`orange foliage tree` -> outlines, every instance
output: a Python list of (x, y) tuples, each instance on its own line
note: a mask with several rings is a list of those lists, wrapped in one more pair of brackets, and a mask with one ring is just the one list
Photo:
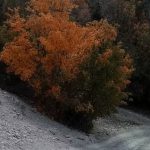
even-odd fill
[(22, 17), (19, 13), (18, 9), (11, 11), (8, 23), (11, 31), (17, 33), (14, 39), (4, 47), (4, 50), (1, 54), (1, 60), (5, 62), (8, 66), (8, 71), (13, 72), (17, 75), (19, 75), (21, 79), (28, 82), (36, 91), (41, 92), (42, 88), (45, 87), (45, 92), (53, 90), (53, 86), (59, 86), (57, 84), (58, 80), (53, 79), (58, 77), (60, 81), (65, 79), (69, 80), (75, 77), (79, 71), (78, 67), (86, 58), (90, 54), (93, 47), (100, 45), (105, 41), (115, 39), (116, 35), (115, 29), (110, 26), (106, 21), (97, 22), (93, 22), (83, 27), (74, 22), (70, 21), (70, 17), (69, 15), (72, 9), (77, 6), (67, 0), (32, 0), (28, 5), (27, 9), (29, 13), (26, 17)]
[[(86, 97), (82, 96), (85, 91), (90, 95), (89, 91), (93, 93), (91, 87), (92, 84), (89, 81), (90, 77), (86, 76), (86, 71), (89, 76), (94, 77), (93, 74), (94, 65), (98, 63), (102, 67), (95, 67), (95, 69), (107, 66), (109, 64), (105, 73), (112, 71), (114, 65), (110, 63), (108, 59), (116, 60), (115, 64), (117, 64), (116, 70), (120, 69), (123, 73), (119, 76), (120, 80), (116, 84), (112, 78), (106, 83), (113, 85), (117, 86), (118, 91), (122, 86), (127, 84), (126, 75), (128, 75), (130, 71), (130, 65), (125, 67), (123, 61), (129, 60), (124, 53), (121, 53), (121, 57), (117, 54), (111, 49), (107, 51), (102, 51), (101, 53), (97, 53), (99, 50), (95, 48), (99, 48), (107, 42), (115, 40), (117, 35), (116, 30), (105, 20), (98, 22), (94, 21), (82, 26), (76, 22), (73, 22), (70, 16), (73, 9), (77, 7), (78, 2), (67, 0), (31, 0), (27, 5), (27, 16), (20, 14), (19, 9), (10, 10), (9, 17), (7, 24), (9, 26), (10, 30), (15, 36), (13, 40), (5, 45), (1, 54), (0, 58), (8, 67), (8, 71), (13, 73), (21, 78), (21, 80), (25, 81), (34, 89), (36, 94), (49, 101), (51, 109), (56, 109), (53, 111), (60, 111), (58, 105), (52, 106), (52, 100), (55, 101), (73, 109), (77, 112), (94, 112), (94, 106), (95, 102), (93, 102)], [(91, 70), (81, 69), (83, 64), (88, 61), (95, 51), (96, 50), (97, 55), (94, 61), (93, 68), (90, 66)], [(93, 83), (99, 80), (98, 84), (105, 80), (99, 78), (99, 74), (103, 73), (103, 69), (99, 72), (95, 78), (91, 78)], [(85, 87), (87, 81), (89, 88)], [(108, 92), (111, 88), (106, 88)], [(88, 67), (92, 64), (87, 63)], [(114, 79), (117, 80), (118, 76)], [(118, 56), (120, 60), (117, 60)], [(99, 88), (103, 90), (103, 87)], [(95, 95), (100, 93), (99, 91)], [(120, 51), (120, 49), (116, 52)], [(80, 91), (80, 93), (76, 92)], [(101, 99), (104, 103), (103, 99)]]

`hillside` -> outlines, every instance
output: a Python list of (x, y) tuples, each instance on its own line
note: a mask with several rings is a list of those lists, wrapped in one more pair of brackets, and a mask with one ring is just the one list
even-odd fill
[(84, 133), (74, 130), (68, 128), (45, 117), (40, 114), (33, 108), (24, 103), (20, 98), (1, 90), (0, 91), (0, 149), (3, 150), (50, 150), (97, 150), (101, 149), (102, 150), (112, 149), (113, 150), (149, 150), (150, 148), (149, 141), (150, 131), (148, 126), (150, 125), (150, 119), (146, 118), (142, 116), (126, 110), (122, 109), (118, 109), (119, 113), (118, 114), (114, 114), (110, 117), (102, 118), (97, 120), (94, 124), (94, 128), (91, 134), (87, 135)]

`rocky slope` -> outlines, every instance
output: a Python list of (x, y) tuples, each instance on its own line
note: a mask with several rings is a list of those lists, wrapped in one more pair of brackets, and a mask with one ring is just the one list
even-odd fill
[(99, 119), (94, 122), (94, 128), (90, 135), (74, 130), (70, 129), (43, 116), (37, 112), (36, 113), (36, 109), (29, 106), (22, 101), (16, 96), (8, 93), (4, 91), (0, 90), (0, 150), (101, 150), (138, 150), (149, 150), (150, 148), (149, 140), (150, 136), (150, 132), (149, 127), (150, 123), (150, 119), (129, 111), (122, 109), (118, 109), (118, 113), (114, 114), (110, 117), (102, 118)]

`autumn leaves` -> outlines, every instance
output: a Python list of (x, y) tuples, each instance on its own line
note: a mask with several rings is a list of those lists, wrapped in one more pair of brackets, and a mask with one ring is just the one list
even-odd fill
[[(85, 83), (80, 87), (80, 84), (74, 83), (74, 79), (79, 81), (81, 76), (84, 77), (83, 81), (87, 81), (85, 78), (91, 78), (83, 75), (84, 70), (81, 69), (83, 64), (92, 56), (93, 52), (104, 44), (108, 42), (113, 42), (117, 36), (115, 28), (108, 24), (106, 20), (91, 22), (84, 26), (82, 26), (76, 22), (70, 20), (70, 13), (77, 5), (68, 0), (31, 0), (27, 6), (27, 11), (26, 15), (21, 15), (18, 9), (12, 10), (7, 23), (11, 32), (15, 35), (12, 41), (6, 44), (1, 54), (1, 59), (8, 67), (8, 71), (18, 75), (22, 80), (27, 82), (35, 91), (36, 95), (42, 95), (43, 99), (54, 99), (62, 104), (70, 110), (71, 109), (80, 111), (80, 107), (83, 112), (92, 109), (91, 113), (98, 112), (98, 108), (95, 112), (95, 103), (92, 98), (85, 101), (87, 94), (93, 90), (89, 89), (90, 86), (89, 82), (86, 90), (82, 87)], [(110, 59), (110, 64), (117, 63), (117, 59), (130, 60), (130, 58), (126, 58), (125, 53), (120, 53), (120, 48), (116, 48), (119, 50), (109, 49), (100, 53), (96, 56), (94, 61), (100, 65), (105, 64)], [(127, 80), (131, 65), (126, 65), (125, 62), (123, 67), (129, 70), (129, 72), (124, 71), (118, 78), (118, 82), (111, 79), (113, 84), (124, 82), (124, 86), (128, 83), (121, 80)], [(70, 85), (70, 89), (74, 89), (75, 91), (68, 91), (68, 85)], [(96, 76), (95, 80), (101, 80)], [(121, 63), (116, 66), (122, 66)], [(86, 71), (90, 73), (92, 72), (90, 70)], [(75, 95), (72, 93), (78, 93)], [(100, 95), (100, 92), (96, 93)], [(93, 79), (90, 81), (93, 82)]]

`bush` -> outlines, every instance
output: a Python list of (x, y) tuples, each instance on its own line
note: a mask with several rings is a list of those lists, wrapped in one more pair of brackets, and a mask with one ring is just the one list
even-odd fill
[(92, 125), (92, 120), (99, 116), (108, 114), (114, 110), (115, 106), (118, 105), (124, 93), (122, 91), (128, 83), (127, 79), (132, 71), (131, 62), (129, 56), (118, 46), (110, 46), (104, 43), (114, 42), (116, 35), (116, 30), (104, 20), (97, 22), (95, 21), (83, 26), (70, 20), (70, 16), (72, 9), (76, 6), (68, 0), (63, 1), (59, 0), (55, 1), (51, 0), (31, 0), (27, 7), (28, 9), (28, 15), (24, 17), (21, 16), (18, 9), (10, 10), (10, 17), (8, 21), (8, 25), (11, 32), (15, 35), (14, 39), (6, 44), (1, 54), (1, 59), (8, 67), (8, 71), (20, 77), (20, 79), (28, 83), (35, 91), (37, 99), (38, 111), (44, 111), (49, 115), (55, 119), (63, 122), (65, 121), (69, 125), (71, 124), (80, 129), (88, 130)]
[(127, 94), (122, 91), (125, 89), (126, 85), (130, 83), (129, 78), (133, 70), (132, 66), (132, 62), (128, 54), (127, 56), (125, 52), (120, 46), (121, 45), (108, 45), (106, 44), (99, 49), (99, 51), (95, 50), (89, 58), (89, 60), (84, 64), (83, 71), (84, 75), (83, 73), (84, 80), (85, 78), (84, 85), (86, 82), (86, 86), (83, 89), (88, 87), (87, 96), (83, 99), (85, 99), (89, 98), (92, 105), (93, 105), (94, 109), (95, 117), (98, 116), (107, 115), (111, 113), (111, 112), (115, 110), (116, 106), (120, 104), (120, 102), (126, 95)]
[[(100, 3), (101, 7), (101, 13), (98, 13), (99, 18), (106, 18), (113, 24), (117, 24), (118, 26), (118, 30), (119, 32), (117, 40), (123, 42), (123, 46), (131, 56), (133, 58), (134, 66), (135, 70), (131, 80), (132, 81), (129, 87), (128, 86), (128, 91), (131, 92), (130, 96), (136, 104), (141, 104), (145, 105), (149, 104), (150, 106), (150, 96), (149, 92), (150, 84), (150, 72), (149, 68), (150, 64), (149, 60), (150, 54), (150, 46), (149, 42), (150, 38), (150, 1), (146, 0), (141, 1), (131, 0), (125, 1), (127, 0), (98, 0), (102, 3)], [(92, 8), (98, 7), (97, 6), (97, 5), (93, 3), (96, 1), (89, 0), (95, 7)]]

